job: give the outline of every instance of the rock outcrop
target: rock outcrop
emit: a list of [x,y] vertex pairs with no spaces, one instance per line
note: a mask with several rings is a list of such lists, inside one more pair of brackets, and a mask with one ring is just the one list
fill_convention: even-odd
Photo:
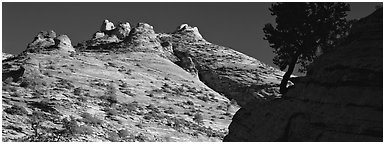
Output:
[[159,36],[161,41],[162,46],[171,46],[173,50],[173,53],[178,59],[169,59],[194,75],[198,74],[199,79],[214,90],[225,95],[228,99],[235,100],[240,106],[244,106],[249,102],[255,100],[270,100],[280,96],[278,93],[278,86],[282,77],[283,72],[267,65],[253,58],[226,47],[215,45],[203,39],[199,33],[198,28],[189,26],[187,24],[183,24],[173,33],[169,35],[164,34]]
[[56,33],[52,30],[48,30],[50,31],[43,31],[39,32],[32,42],[28,44],[27,49],[29,51],[39,51],[39,50],[47,48],[54,45],[55,43],[54,38],[56,37]]
[[56,36],[56,33],[52,30],[48,31],[42,31],[38,33],[38,34],[31,43],[28,44],[26,51],[29,52],[35,52],[47,50],[58,50],[68,52],[74,52],[75,50],[72,46],[71,42],[68,36],[66,35],[64,35]]
[[71,41],[67,35],[61,35],[55,38],[54,39],[55,43],[55,47],[60,48],[58,49],[66,51],[71,52],[75,52],[75,50],[72,45],[71,42]]
[[111,31],[111,30],[115,29],[115,27],[113,23],[108,20],[104,20],[101,26],[100,31],[103,32]]
[[2,60],[3,60],[14,57],[14,55],[5,53],[3,51],[2,56]]
[[191,37],[195,40],[204,40],[202,36],[199,32],[198,28],[196,27],[189,26],[188,24],[183,24],[181,25],[180,25],[176,31],[173,33],[178,33],[190,36]]
[[[26,52],[9,60],[3,61],[3,141],[155,141],[221,141],[227,132],[227,128],[233,116],[240,106],[244,106],[251,100],[267,100],[279,97],[276,90],[284,72],[278,70],[244,54],[228,48],[210,43],[199,34],[198,28],[189,26],[185,24],[179,27],[172,33],[156,33],[151,25],[144,23],[140,23],[131,29],[129,23],[122,23],[115,26],[110,21],[105,21],[100,31],[94,34],[93,38],[75,46],[76,54],[65,56],[59,50],[72,51],[72,45],[70,39],[64,35],[58,36],[43,31],[29,47],[43,52]],[[41,125],[35,127],[36,122]]]
[[284,98],[266,102],[253,102],[242,108],[235,115],[229,129],[229,134],[225,137],[224,141],[379,141],[383,141],[383,86],[382,75],[383,69],[382,62],[383,24],[382,19],[383,15],[382,8],[367,17],[362,19],[354,24],[350,35],[345,43],[334,51],[321,56],[313,64],[307,76],[295,79],[295,86],[288,91]]
[[118,28],[116,28],[111,31],[111,35],[113,35],[118,36],[116,37],[122,40],[128,36],[131,30],[130,24],[127,22],[125,23],[121,23],[116,27]]
[[136,27],[132,28],[132,29],[129,35],[124,41],[127,43],[129,43],[130,47],[139,51],[158,51],[162,50],[162,45],[161,47],[160,41],[152,26],[146,23],[138,23]]
[[92,39],[99,41],[111,41],[111,39],[114,39],[116,43],[117,42],[120,41],[126,38],[129,34],[131,30],[131,27],[129,23],[127,22],[123,23],[119,23],[117,27],[115,27],[113,23],[108,20],[104,20],[101,26],[100,31],[98,31],[93,35]]
[[123,40],[127,39],[129,35],[131,30],[131,25],[127,22],[124,23],[120,22],[116,27],[113,23],[108,20],[104,20],[101,26],[100,30],[93,34],[92,39],[88,40],[78,43],[77,48],[77,49],[82,50],[88,49],[89,50],[107,50],[111,48],[110,44],[111,45],[123,42]]

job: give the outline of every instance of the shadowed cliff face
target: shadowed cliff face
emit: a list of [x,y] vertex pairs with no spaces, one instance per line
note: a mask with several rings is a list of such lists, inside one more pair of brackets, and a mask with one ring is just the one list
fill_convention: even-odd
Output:
[[383,28],[382,15],[383,11],[380,9],[372,14],[354,24],[350,35],[346,43],[330,53],[323,55],[317,60],[313,64],[307,76],[295,79],[295,86],[285,94],[283,99],[278,99],[267,102],[254,102],[239,110],[234,117],[229,129],[229,134],[225,137],[224,141],[383,141],[383,118],[382,74],[383,70],[382,61]]

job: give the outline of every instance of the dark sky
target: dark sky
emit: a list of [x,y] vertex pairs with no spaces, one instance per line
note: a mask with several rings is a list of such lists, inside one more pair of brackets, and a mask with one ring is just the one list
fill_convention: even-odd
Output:
[[[175,30],[177,26],[183,23],[198,27],[200,32],[205,39],[216,44],[229,47],[248,55],[273,66],[272,61],[274,55],[268,45],[267,41],[263,40],[263,33],[262,29],[265,23],[274,22],[274,17],[271,16],[268,8],[272,3],[169,3],[76,3],[2,3],[3,12],[2,19],[2,36],[3,52],[15,54],[19,53],[25,49],[28,43],[32,41],[34,37],[39,31],[52,29],[58,34],[68,34],[74,46],[81,41],[90,39],[95,32],[99,30],[101,24],[104,19],[108,19],[116,24],[120,21],[129,22],[133,27],[139,22],[146,22],[153,26],[156,32],[171,32]],[[351,7],[348,18],[361,18],[368,15],[375,10],[375,6],[379,3],[350,3]]]

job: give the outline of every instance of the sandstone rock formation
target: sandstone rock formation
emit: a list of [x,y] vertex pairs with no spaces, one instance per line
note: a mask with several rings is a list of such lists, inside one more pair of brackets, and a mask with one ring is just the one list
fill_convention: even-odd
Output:
[[[284,73],[257,60],[244,54],[238,52],[229,48],[216,45],[209,42],[196,35],[198,33],[197,28],[193,28],[184,23],[173,33],[168,36],[164,35],[160,36],[161,43],[164,45],[172,45],[173,53],[178,59],[177,60],[169,59],[190,72],[196,70],[198,75],[200,80],[210,87],[226,96],[227,98],[235,100],[240,106],[244,106],[249,102],[253,100],[266,100],[273,99],[280,96],[278,93],[278,85]],[[190,59],[194,64],[195,69],[191,67],[193,65],[189,63]]]
[[100,30],[93,34],[92,38],[93,39],[84,41],[78,44],[76,47],[81,50],[84,49],[92,50],[99,49],[110,49],[107,47],[110,47],[109,44],[119,43],[126,39],[129,35],[131,30],[131,25],[127,22],[123,23],[119,23],[116,28],[113,23],[107,20],[104,20],[103,22]]
[[128,43],[133,47],[138,50],[142,49],[143,50],[157,51],[162,50],[162,45],[161,47],[160,41],[152,26],[146,23],[138,23],[137,26],[132,29],[129,35],[124,41]]
[[116,27],[118,28],[116,28],[111,31],[111,35],[115,35],[116,36],[120,39],[122,40],[128,36],[131,30],[130,24],[127,22],[125,23],[121,23]]
[[[251,100],[264,101],[279,97],[277,87],[284,73],[253,58],[229,48],[213,44],[203,39],[197,28],[183,25],[172,33],[156,33],[151,25],[144,23],[139,23],[125,36],[128,29],[128,24],[123,24],[114,29],[105,29],[95,34],[94,38],[77,45],[75,55],[65,56],[56,52],[28,52],[11,60],[3,61],[3,75],[12,71],[15,75],[16,80],[10,81],[9,76],[3,80],[3,141],[122,141],[126,142],[139,141],[221,141],[226,133],[233,115],[241,107],[246,106]],[[64,49],[72,43],[66,36],[43,36],[44,40],[50,38],[54,42],[48,47],[38,48],[42,50]],[[122,34],[126,38],[122,39],[112,33],[120,27],[125,30]]]
[[92,39],[98,39],[103,37],[106,35],[102,32],[96,32],[92,37]]
[[71,42],[71,41],[67,35],[61,35],[55,38],[54,39],[55,43],[55,47],[59,48],[61,50],[71,52],[75,52],[75,50],[72,45]]
[[26,51],[29,52],[36,52],[44,50],[54,50],[59,49],[57,50],[69,52],[72,51],[74,52],[75,50],[72,46],[71,42],[68,36],[66,35],[64,35],[56,36],[56,33],[52,30],[48,31],[42,31],[38,33],[38,34],[31,43],[28,44]]
[[117,41],[122,40],[128,36],[131,30],[130,24],[127,22],[123,23],[119,23],[119,24],[116,28],[113,23],[107,20],[104,20],[101,26],[101,27],[100,31],[99,31],[94,34],[92,39],[97,39],[100,41],[102,41],[112,37],[116,37],[117,39]]
[[110,31],[114,29],[115,29],[115,27],[113,23],[108,20],[104,20],[101,26],[100,31],[103,32]]
[[193,75],[198,77],[198,70],[196,68],[195,64],[192,59],[187,52],[183,52],[177,51],[173,54],[177,55],[175,56],[181,59],[180,60],[176,62],[176,64],[185,69],[185,70]]
[[41,49],[47,48],[55,44],[54,40],[52,40],[56,37],[56,33],[52,30],[48,31],[43,31],[39,32],[32,42],[28,44],[27,49],[27,50],[32,51],[37,51]]
[[3,60],[14,57],[14,55],[5,53],[3,51],[2,56],[2,60]]
[[196,27],[189,26],[188,24],[182,24],[182,26],[181,24],[175,32],[176,33],[180,33],[187,34],[193,37],[194,39],[199,40],[204,40],[202,36],[199,32],[198,28]]
[[383,85],[382,76],[383,68],[382,64],[383,24],[382,20],[383,14],[382,8],[369,16],[360,20],[354,24],[350,35],[347,41],[341,46],[333,52],[322,55],[319,59],[314,62],[307,76],[295,79],[295,86],[288,91],[284,98],[266,102],[258,102],[250,103],[245,107],[241,108],[234,117],[229,129],[229,134],[225,137],[224,141],[379,141],[383,141]]

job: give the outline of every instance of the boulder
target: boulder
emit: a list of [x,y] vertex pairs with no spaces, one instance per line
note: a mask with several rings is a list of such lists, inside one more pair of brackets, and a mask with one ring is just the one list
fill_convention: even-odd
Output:
[[43,31],[39,32],[32,42],[28,44],[27,49],[27,51],[33,52],[53,46],[55,43],[53,39],[56,37],[56,33],[52,30],[48,30],[50,31]]
[[71,41],[67,35],[61,35],[59,36],[54,39],[55,43],[55,47],[60,48],[58,49],[66,51],[71,52],[71,51],[74,52],[75,50],[72,45],[71,42]]
[[131,45],[137,49],[141,49],[152,50],[157,51],[162,50],[162,46],[160,45],[160,41],[155,32],[152,26],[146,23],[138,23],[136,27],[133,28],[130,32],[129,36],[125,38],[125,42],[131,43]]
[[266,102],[253,102],[242,108],[236,113],[229,127],[229,133],[223,141],[323,141],[383,141],[383,111],[382,48],[383,36],[382,9],[379,9],[369,16],[362,19],[353,25],[351,33],[344,44],[339,47],[332,52],[321,55],[312,65],[306,76],[295,80],[295,85],[282,98]]
[[92,39],[97,39],[101,38],[105,36],[105,33],[101,32],[97,31],[99,32],[97,32],[93,35]]
[[100,31],[102,32],[109,31],[115,29],[115,27],[113,23],[108,20],[104,20],[101,26]]
[[116,27],[118,28],[113,29],[111,32],[111,34],[116,36],[120,39],[122,40],[128,36],[130,32],[131,28],[129,23],[127,22],[125,23],[121,23]]
[[200,34],[198,29],[199,28],[190,26],[187,24],[184,24],[180,25],[177,29],[175,33],[180,33],[189,35],[193,37],[198,40],[203,40],[203,38],[201,34]]

